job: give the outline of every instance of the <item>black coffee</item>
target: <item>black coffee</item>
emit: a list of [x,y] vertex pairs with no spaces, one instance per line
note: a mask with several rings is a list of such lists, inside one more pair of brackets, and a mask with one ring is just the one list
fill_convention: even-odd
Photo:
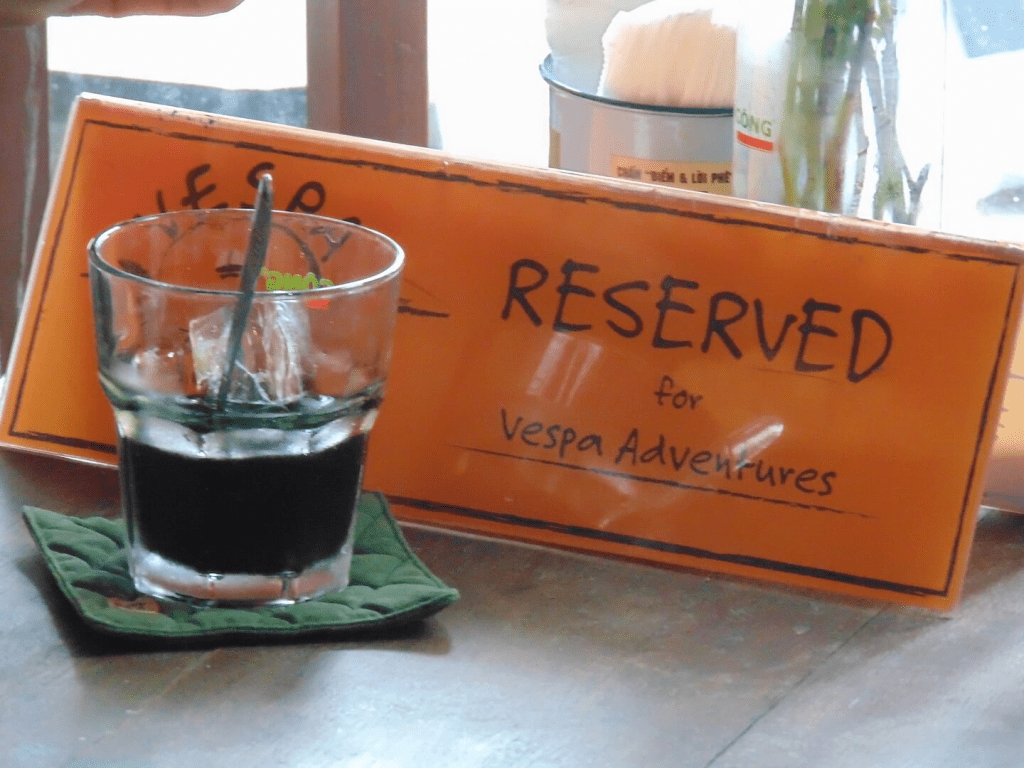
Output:
[[121,482],[129,526],[134,526],[135,537],[150,551],[202,573],[273,574],[290,571],[300,572],[315,562],[336,555],[347,537],[359,492],[367,436],[361,434],[325,450],[306,455],[240,458],[196,458],[168,452],[125,438],[120,439]]

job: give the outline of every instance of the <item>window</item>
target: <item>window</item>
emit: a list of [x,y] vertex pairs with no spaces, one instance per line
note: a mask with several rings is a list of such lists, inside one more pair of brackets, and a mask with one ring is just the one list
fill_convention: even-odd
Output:
[[120,19],[85,17],[51,18],[48,22],[48,62],[50,73],[50,129],[51,167],[59,152],[72,100],[83,91],[298,126],[306,125],[306,5],[304,0],[248,0],[231,12],[209,17],[132,17]]
[[548,87],[540,77],[539,66],[547,52],[545,29],[546,0],[428,0],[428,58],[429,92],[432,108],[434,143],[455,154],[544,167],[548,157]]

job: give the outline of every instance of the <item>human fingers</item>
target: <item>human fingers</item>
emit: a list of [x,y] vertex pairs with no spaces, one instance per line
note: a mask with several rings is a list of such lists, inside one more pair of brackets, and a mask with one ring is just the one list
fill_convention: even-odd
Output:
[[0,26],[27,26],[43,21],[47,16],[63,12],[76,5],[76,0],[0,0]]
[[243,0],[0,0],[0,27],[15,26],[26,26],[38,23],[53,15],[98,15],[116,17],[144,14],[165,14],[195,16],[211,15],[230,10],[240,5]]
[[76,15],[98,15],[116,17],[135,15],[176,15],[199,16],[211,15],[230,10],[241,4],[242,0],[82,0],[76,3],[71,3],[67,12]]

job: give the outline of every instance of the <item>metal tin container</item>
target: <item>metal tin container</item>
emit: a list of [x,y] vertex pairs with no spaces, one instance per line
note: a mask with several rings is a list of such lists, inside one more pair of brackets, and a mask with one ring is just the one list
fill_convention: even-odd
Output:
[[708,192],[731,194],[733,109],[664,107],[632,103],[602,97],[576,89],[557,80],[550,54],[540,66],[540,72],[550,89],[550,140],[549,163],[551,167]]

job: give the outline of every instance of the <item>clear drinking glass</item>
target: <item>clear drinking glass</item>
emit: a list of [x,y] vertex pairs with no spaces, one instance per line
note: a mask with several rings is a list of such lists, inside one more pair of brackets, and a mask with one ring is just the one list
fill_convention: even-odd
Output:
[[274,212],[266,261],[258,282],[235,367],[228,366],[228,340],[251,223],[250,210],[171,212],[118,224],[98,235],[88,247],[100,380],[116,416],[123,506],[128,532],[130,569],[137,588],[148,595],[232,604],[290,603],[344,588],[348,581],[353,529],[368,436],[380,406],[389,365],[404,254],[387,236],[353,224],[305,214]]

